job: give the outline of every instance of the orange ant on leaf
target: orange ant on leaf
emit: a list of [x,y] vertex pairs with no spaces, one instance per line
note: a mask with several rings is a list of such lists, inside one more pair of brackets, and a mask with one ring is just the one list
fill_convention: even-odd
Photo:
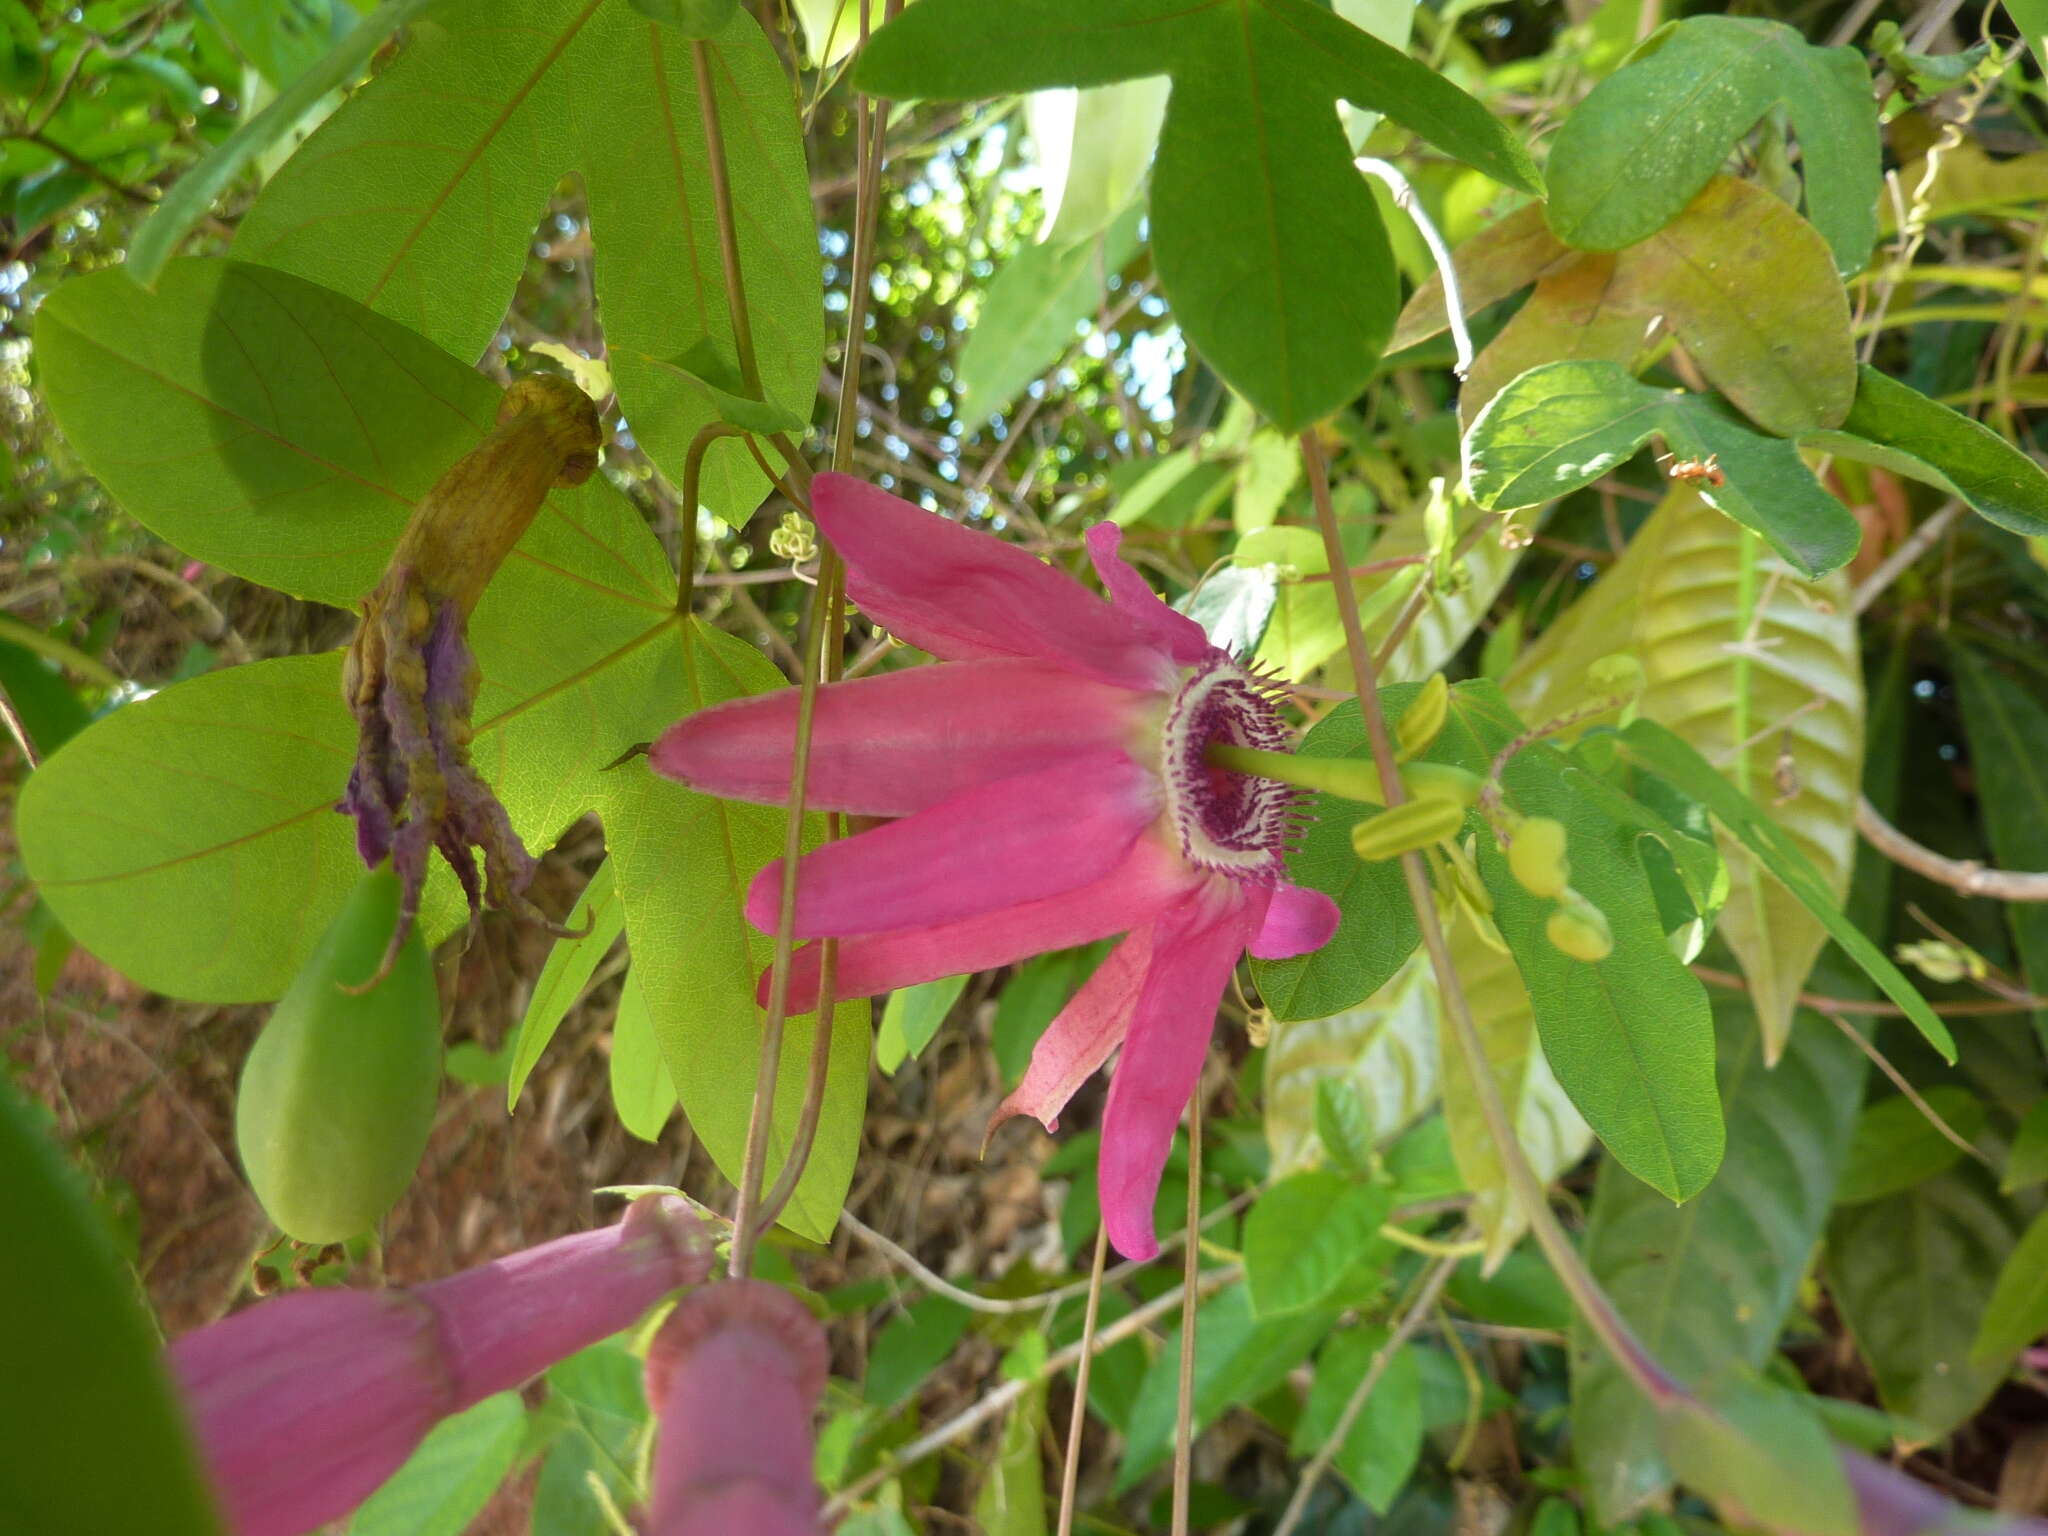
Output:
[[1719,466],[1717,454],[1709,453],[1702,458],[1688,458],[1674,461],[1673,456],[1668,454],[1658,456],[1660,463],[1668,465],[1668,476],[1674,481],[1696,484],[1711,488],[1726,484],[1726,476]]

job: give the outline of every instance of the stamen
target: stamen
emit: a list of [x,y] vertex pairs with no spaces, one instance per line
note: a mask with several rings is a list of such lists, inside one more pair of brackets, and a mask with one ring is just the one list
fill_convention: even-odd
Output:
[[1168,712],[1163,735],[1161,769],[1171,817],[1184,855],[1193,863],[1247,883],[1269,884],[1282,877],[1289,833],[1305,797],[1300,790],[1276,780],[1217,767],[1206,754],[1216,744],[1275,753],[1287,746],[1288,734],[1261,680],[1240,663],[1219,654],[1190,674]]

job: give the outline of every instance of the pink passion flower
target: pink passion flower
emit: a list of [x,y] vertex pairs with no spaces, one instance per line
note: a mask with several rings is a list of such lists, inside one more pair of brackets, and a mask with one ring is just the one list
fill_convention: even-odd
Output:
[[[1098,1178],[1110,1241],[1130,1259],[1156,1254],[1152,1204],[1179,1117],[1195,1087],[1221,995],[1243,950],[1276,959],[1317,949],[1334,934],[1338,913],[1328,896],[1287,883],[1283,862],[1299,818],[1299,790],[1211,767],[1204,754],[1212,742],[1279,751],[1289,744],[1268,684],[1163,603],[1118,555],[1119,529],[1107,523],[1088,530],[1087,546],[1109,601],[1023,551],[838,474],[813,481],[813,516],[846,564],[848,593],[868,618],[945,662],[831,685],[818,691],[807,785],[808,806],[891,820],[804,857],[799,870],[795,935],[839,939],[838,995],[866,996],[1122,934],[1125,938],[1049,1028],[997,1119],[1028,1112],[1048,1127],[1081,1084],[1122,1046],[1106,1105]],[[708,793],[771,804],[787,802],[799,694],[793,688],[713,707],[674,725],[651,749],[653,769]],[[775,929],[782,874],[779,860],[753,880],[746,915],[765,932]],[[819,952],[799,950],[790,983],[793,1012],[816,1006]]]

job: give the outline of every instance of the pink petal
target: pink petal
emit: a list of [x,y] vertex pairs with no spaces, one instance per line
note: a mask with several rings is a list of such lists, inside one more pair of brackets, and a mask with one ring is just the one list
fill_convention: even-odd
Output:
[[1275,889],[1263,922],[1248,947],[1253,955],[1263,959],[1281,959],[1309,953],[1329,942],[1338,927],[1341,912],[1333,899],[1321,892],[1281,881]]
[[306,1290],[265,1301],[171,1343],[167,1354],[229,1529],[237,1536],[296,1536],[350,1512],[402,1465],[434,1423],[454,1408],[454,1386],[442,1358],[434,1309],[404,1291]]
[[1266,893],[1214,881],[1160,917],[1155,925],[1152,959],[1112,1082],[1105,1111],[1098,1174],[1100,1203],[1111,1243],[1126,1259],[1147,1260],[1159,1251],[1153,1227],[1153,1204],[1177,1124],[1196,1085],[1211,1036],[1218,1004],[1250,931],[1262,920]]
[[452,1412],[529,1380],[560,1359],[633,1324],[665,1295],[703,1280],[714,1261],[711,1240],[685,1200],[672,1196],[647,1196],[635,1201],[621,1222],[526,1249],[414,1291],[440,1315],[443,1352],[456,1390]]
[[[1139,927],[1187,894],[1204,877],[1161,839],[1142,835],[1116,869],[1089,885],[1052,897],[953,923],[847,940],[840,944],[835,986],[839,998],[870,996],[920,982],[1012,964],[1036,954],[1076,946]],[[816,1007],[820,950],[815,944],[795,952],[791,974],[791,1011],[801,1013]],[[764,972],[759,995],[765,1000],[769,977]]]
[[[800,937],[849,936],[946,923],[1072,891],[1111,872],[1160,811],[1156,778],[1119,749],[1098,749],[1056,767],[969,788],[911,816],[825,847],[805,857],[799,867],[795,932]],[[757,875],[747,895],[746,916],[764,932],[774,932],[781,893],[782,860],[775,860]]]
[[1159,691],[1170,681],[1170,665],[1147,633],[1065,574],[993,536],[975,532],[845,475],[822,473],[812,483],[813,515],[848,567],[847,591],[865,613],[900,638],[943,658],[1036,657],[1115,685]]
[[1084,537],[1093,564],[1117,611],[1133,621],[1178,663],[1185,666],[1198,664],[1215,649],[1198,623],[1169,607],[1137,572],[1118,555],[1122,529],[1106,520],[1089,529]]
[[[1133,737],[1144,697],[1039,661],[1004,659],[919,667],[827,686],[817,696],[805,801],[814,809],[904,817],[974,785],[1050,766],[1092,749],[1122,745]],[[650,767],[706,793],[769,804],[786,803],[800,692],[793,688],[731,701],[688,717],[664,733],[650,752]]]
[[718,1536],[743,1532],[769,1536],[812,1536],[820,1531],[811,1420],[827,1378],[830,1354],[821,1325],[793,1295],[763,1281],[739,1280],[707,1287],[680,1301],[649,1349],[647,1395],[660,1420],[654,1468],[652,1536]]
[[1134,930],[1115,948],[1039,1038],[1023,1081],[1000,1104],[989,1122],[987,1135],[1016,1114],[1030,1114],[1050,1132],[1057,1129],[1057,1115],[1083,1083],[1100,1068],[1123,1039],[1139,999],[1151,957],[1154,925],[1148,924]]

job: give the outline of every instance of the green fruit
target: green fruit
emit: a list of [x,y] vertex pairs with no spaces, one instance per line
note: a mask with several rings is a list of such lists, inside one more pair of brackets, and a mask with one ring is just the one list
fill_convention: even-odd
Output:
[[1597,963],[1607,958],[1613,950],[1612,933],[1604,914],[1581,899],[1560,904],[1550,915],[1546,924],[1546,936],[1551,944],[1569,957],[1588,963]]
[[1449,686],[1442,673],[1434,673],[1424,684],[1396,725],[1395,734],[1399,758],[1404,762],[1428,748],[1440,733],[1448,719]]
[[1400,769],[1400,777],[1411,798],[1444,800],[1457,804],[1462,811],[1476,805],[1485,784],[1479,775],[1456,765],[1433,763],[1408,763]]
[[1567,831],[1562,823],[1550,817],[1529,817],[1514,828],[1508,854],[1510,870],[1517,882],[1533,895],[1547,899],[1559,897],[1569,885],[1570,867],[1566,857]]
[[294,980],[246,1060],[237,1100],[236,1133],[243,1164],[265,1212],[290,1236],[309,1243],[337,1242],[371,1230],[405,1191],[421,1158],[433,1122],[441,1072],[440,1009],[429,957],[416,928],[387,976],[375,989],[358,996],[343,989],[373,975],[396,923],[400,884],[387,865],[365,876]]

